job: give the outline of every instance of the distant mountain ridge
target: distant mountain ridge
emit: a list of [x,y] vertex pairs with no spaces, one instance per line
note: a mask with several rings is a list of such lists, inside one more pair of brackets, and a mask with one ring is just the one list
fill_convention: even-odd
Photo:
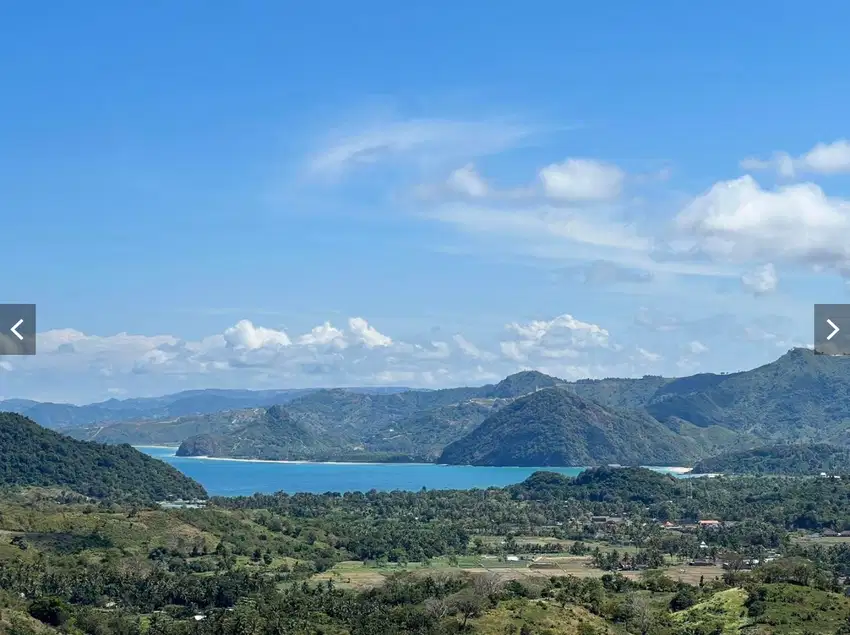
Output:
[[210,414],[192,415],[157,421],[139,421],[79,427],[67,431],[76,438],[111,443],[129,443],[137,445],[180,445],[184,454],[249,458],[270,458],[300,460],[411,460],[434,461],[448,443],[462,436],[515,397],[543,387],[561,385],[563,381],[535,371],[524,371],[492,385],[431,390],[411,390],[379,393],[355,392],[348,389],[320,389],[303,394],[282,404],[293,421],[309,433],[313,442],[290,445],[273,443],[261,450],[252,439],[255,434],[267,439],[269,435],[262,431],[253,432],[249,425],[265,426],[268,409],[256,408],[224,411]]
[[[82,426],[67,430],[77,438],[115,443],[179,445],[189,440],[183,451],[196,455],[202,450],[222,456],[316,460],[415,460],[502,464],[541,465],[651,462],[683,465],[733,449],[739,450],[780,443],[827,443],[850,448],[850,358],[817,356],[807,349],[794,349],[775,361],[752,370],[726,374],[701,374],[675,379],[652,376],[620,379],[614,378],[569,382],[534,371],[523,371],[491,385],[430,390],[377,391],[344,389],[320,389],[296,393],[281,391],[281,406],[301,436],[291,437],[287,428],[277,440],[268,430],[269,405],[164,418]],[[550,441],[549,451],[542,453],[529,436]],[[538,395],[554,388],[559,397]],[[509,452],[498,444],[519,448]],[[522,399],[533,405],[515,406]]]
[[[116,399],[85,405],[78,405],[18,399],[0,400],[0,411],[7,411],[25,415],[43,426],[53,429],[62,429],[80,426],[127,421],[159,420],[189,415],[206,414],[243,408],[266,407],[283,403],[318,390],[310,388],[304,389],[251,390],[231,389],[209,389],[184,391],[159,397]],[[370,394],[402,392],[410,389],[402,387],[353,387],[345,390]]]

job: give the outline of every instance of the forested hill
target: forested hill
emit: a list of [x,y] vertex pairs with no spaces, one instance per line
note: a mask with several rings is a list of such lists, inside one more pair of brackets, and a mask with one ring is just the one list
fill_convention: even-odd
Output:
[[613,503],[627,504],[636,502],[646,505],[663,502],[679,495],[682,489],[682,482],[674,477],[644,468],[635,467],[625,468],[605,466],[586,470],[575,477],[568,477],[558,473],[543,471],[536,472],[522,482],[507,488],[515,498],[526,500],[537,500],[542,501],[570,499],[600,503]]
[[583,466],[616,463],[635,465],[674,465],[693,460],[700,452],[693,440],[675,433],[645,413],[609,408],[560,388],[551,388],[538,391],[519,399],[492,415],[466,436],[448,445],[439,459],[439,463],[481,465],[531,466]]
[[647,411],[662,422],[673,417],[704,427],[716,425],[753,435],[768,444],[793,441],[834,443],[844,445],[850,442],[847,431],[850,418],[850,358],[818,355],[807,349],[794,349],[773,362],[752,370],[724,375],[704,374],[675,380],[660,387],[646,405]]
[[[159,420],[142,419],[67,429],[74,438],[110,443],[185,445],[184,452],[248,458],[282,458],[316,460],[407,460],[498,465],[556,465],[660,463],[685,465],[729,450],[787,443],[825,443],[850,448],[850,358],[819,356],[806,349],[793,349],[775,361],[755,369],[729,374],[701,374],[675,379],[653,376],[568,382],[534,371],[522,371],[492,385],[431,390],[377,391],[346,389],[320,389],[292,395],[272,391],[263,397],[278,398],[290,424],[276,427],[280,435],[268,428],[271,405],[166,418]],[[260,394],[226,393],[226,399],[256,399]],[[206,403],[210,394],[195,395]],[[19,408],[29,407],[27,402],[15,402]]]
[[108,446],[95,443],[78,441],[42,427],[22,415],[3,412],[0,416],[0,486],[18,486],[63,487],[88,496],[102,499],[152,501],[172,497],[188,499],[207,497],[202,486],[165,463],[147,456],[127,445]]
[[826,444],[784,444],[724,453],[698,462],[693,469],[693,473],[758,474],[816,475],[822,472],[833,474],[850,474],[850,449]]

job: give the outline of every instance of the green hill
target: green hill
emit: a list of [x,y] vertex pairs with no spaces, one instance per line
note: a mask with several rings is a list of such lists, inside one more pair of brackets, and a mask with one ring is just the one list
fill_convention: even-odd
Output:
[[751,449],[728,452],[699,461],[693,468],[693,473],[762,474],[812,475],[822,472],[846,474],[850,472],[850,449],[826,444],[806,444],[798,445],[783,444]]
[[242,426],[219,434],[203,434],[190,437],[181,444],[177,451],[177,456],[212,456],[241,458],[288,459],[300,450],[308,449],[312,452],[319,450],[325,446],[309,427],[293,420],[281,406],[273,406],[263,410],[258,417],[249,421]]
[[534,473],[524,481],[508,488],[516,497],[526,500],[566,500],[571,499],[600,502],[639,502],[645,505],[666,501],[677,496],[683,490],[681,480],[669,475],[638,467],[614,467],[604,466],[585,470],[575,477],[569,477],[555,472],[539,471]]
[[661,421],[675,417],[702,427],[717,425],[750,434],[766,442],[805,441],[848,443],[847,429],[850,422],[850,358],[821,356],[806,349],[794,349],[774,362],[749,371],[722,375],[698,375],[672,381],[659,388],[646,405],[647,411]]
[[692,440],[677,434],[644,413],[610,408],[580,397],[567,390],[553,388],[539,391],[521,398],[491,416],[465,437],[447,446],[439,459],[439,463],[456,464],[519,466],[583,466],[616,463],[638,465],[672,465],[689,463],[701,452]]
[[0,485],[15,486],[64,487],[82,494],[98,498],[148,500],[162,500],[169,497],[186,498],[207,498],[203,487],[167,464],[149,457],[126,445],[112,446],[78,441],[39,426],[26,417],[13,413],[0,413]]

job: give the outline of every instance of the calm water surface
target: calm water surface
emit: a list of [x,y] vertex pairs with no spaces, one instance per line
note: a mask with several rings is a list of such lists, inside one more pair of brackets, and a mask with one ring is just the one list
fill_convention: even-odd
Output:
[[[398,490],[417,491],[424,487],[428,489],[467,489],[509,485],[520,482],[536,471],[543,469],[575,477],[586,468],[551,468],[451,466],[428,464],[361,464],[339,463],[288,463],[181,457],[175,456],[175,448],[147,447],[138,446],[139,450],[167,462],[203,485],[211,495],[226,496],[250,495],[256,492],[267,493],[282,491],[289,493],[302,492],[314,493],[377,490],[381,491]],[[673,468],[652,468],[667,472]]]

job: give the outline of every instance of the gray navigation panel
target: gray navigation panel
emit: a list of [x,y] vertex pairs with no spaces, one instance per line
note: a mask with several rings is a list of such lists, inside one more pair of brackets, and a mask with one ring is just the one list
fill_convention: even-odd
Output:
[[36,355],[36,304],[0,304],[0,355]]
[[814,344],[816,353],[830,355],[850,355],[850,304],[815,304],[814,309]]

